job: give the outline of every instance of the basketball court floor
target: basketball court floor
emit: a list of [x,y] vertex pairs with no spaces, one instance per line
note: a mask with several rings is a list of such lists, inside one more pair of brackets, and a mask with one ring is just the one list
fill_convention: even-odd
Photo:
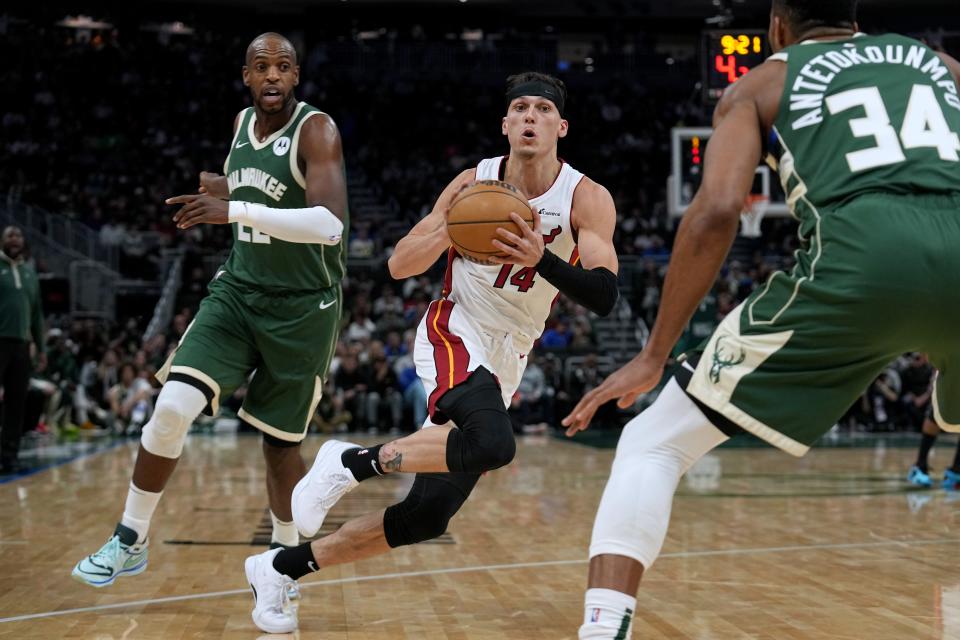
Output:
[[[633,638],[707,640],[887,640],[960,638],[960,494],[938,490],[915,492],[902,480],[916,450],[878,445],[864,448],[821,448],[800,460],[766,448],[723,448],[707,458],[682,480],[665,549],[641,588]],[[70,580],[72,564],[104,542],[120,512],[136,449],[133,440],[0,485],[0,637],[125,639],[146,638],[291,638],[259,634],[250,619],[251,598],[243,574],[243,559],[269,542],[269,523],[259,438],[248,436],[193,437],[154,518],[149,569],[99,591]],[[331,640],[574,639],[581,618],[591,524],[614,451],[543,436],[523,439],[513,465],[487,475],[442,539],[362,562],[324,569],[302,582],[299,638]],[[366,482],[334,508],[321,536],[350,517],[388,505],[403,495],[410,479],[394,476]],[[955,444],[945,437],[934,465],[940,470]],[[311,436],[303,451],[311,459],[323,439]]]

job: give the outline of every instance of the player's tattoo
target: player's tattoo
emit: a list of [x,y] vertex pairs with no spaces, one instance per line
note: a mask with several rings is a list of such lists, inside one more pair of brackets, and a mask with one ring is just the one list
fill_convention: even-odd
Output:
[[401,471],[402,459],[403,455],[389,444],[381,448],[380,455],[380,462],[381,468],[388,473]]

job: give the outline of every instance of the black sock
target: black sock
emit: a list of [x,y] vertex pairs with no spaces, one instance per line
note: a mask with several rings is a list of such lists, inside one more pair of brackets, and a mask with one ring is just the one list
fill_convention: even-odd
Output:
[[319,570],[312,551],[310,541],[295,547],[284,548],[274,556],[273,563],[274,569],[294,580],[298,580],[305,575]]
[[379,452],[382,445],[363,449],[359,448],[351,449],[344,452],[341,457],[342,464],[350,470],[358,482],[379,475],[383,475],[384,471],[380,465],[379,460]]
[[929,453],[938,436],[934,436],[923,433],[917,460],[916,465],[919,469],[925,473],[928,473],[928,462]]
[[956,451],[954,460],[951,469],[953,471],[956,473],[960,473],[960,442],[958,442],[958,446]]
[[133,546],[136,542],[138,538],[138,533],[134,530],[120,523],[118,523],[115,529],[114,535],[119,536],[121,543],[128,546]]

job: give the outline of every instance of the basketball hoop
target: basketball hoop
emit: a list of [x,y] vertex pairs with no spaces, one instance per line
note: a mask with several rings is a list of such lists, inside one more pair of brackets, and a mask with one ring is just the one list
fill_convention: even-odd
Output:
[[761,222],[767,211],[770,204],[770,197],[762,194],[749,194],[746,199],[743,210],[740,215],[741,221],[741,228],[740,235],[749,238],[757,238],[761,236]]

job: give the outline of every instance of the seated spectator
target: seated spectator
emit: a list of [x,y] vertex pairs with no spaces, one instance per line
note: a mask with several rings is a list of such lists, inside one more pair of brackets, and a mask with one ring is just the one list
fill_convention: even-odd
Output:
[[396,359],[393,366],[399,387],[402,392],[405,406],[412,411],[413,419],[413,431],[419,428],[426,422],[427,414],[427,396],[421,380],[417,374],[413,356],[413,351],[415,340],[415,334],[414,330],[409,330],[404,337],[405,353]]
[[353,429],[359,429],[365,427],[367,423],[366,410],[366,395],[370,386],[370,372],[366,365],[360,365],[357,354],[349,349],[342,357],[337,371],[334,377],[334,385],[336,392],[336,400],[334,407],[336,413],[349,412],[352,417],[351,425]]
[[139,375],[135,366],[132,362],[124,362],[120,368],[120,381],[109,391],[108,396],[114,421],[114,428],[117,432],[130,434],[139,432],[152,413],[154,391],[149,382]]
[[[369,347],[371,376],[370,389],[367,394],[367,404],[368,432],[382,432],[385,424],[390,433],[399,433],[403,411],[403,398],[398,389],[397,377],[386,356],[382,342],[374,341]],[[387,409],[385,418],[381,415],[385,407]]]
[[553,327],[547,329],[542,335],[540,341],[540,346],[545,349],[567,349],[571,339],[566,323],[562,321],[558,321]]
[[545,407],[547,399],[545,374],[539,365],[539,358],[531,353],[529,361],[511,403],[511,414],[514,424],[514,431],[528,433],[542,433],[546,431],[548,426],[546,420],[547,414]]
[[376,326],[368,316],[365,306],[358,304],[354,311],[351,321],[345,333],[345,337],[348,342],[361,342],[366,343],[370,341],[373,335],[376,330]]

